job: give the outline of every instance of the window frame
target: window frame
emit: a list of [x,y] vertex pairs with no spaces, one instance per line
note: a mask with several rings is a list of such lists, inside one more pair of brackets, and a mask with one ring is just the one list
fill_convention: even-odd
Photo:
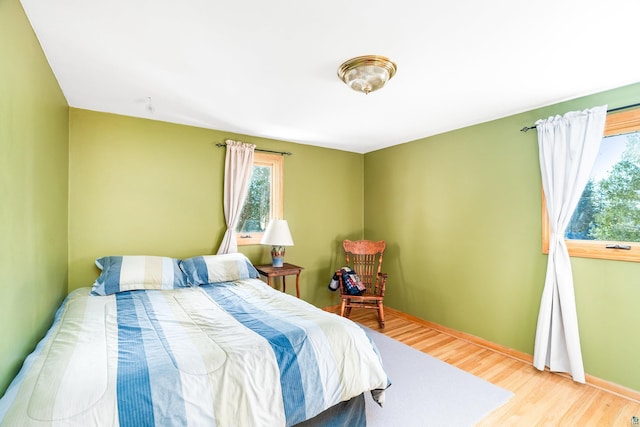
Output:
[[[276,218],[283,218],[283,180],[283,168],[284,160],[282,155],[264,152],[254,151],[253,166],[271,167],[271,185],[270,192],[271,196],[270,211],[270,215],[269,220]],[[236,242],[238,246],[257,245],[259,244],[265,232],[240,233],[236,232]]]
[[[595,240],[583,240],[565,239],[568,251],[570,256],[588,258],[640,262],[640,242],[627,242]],[[635,109],[622,112],[618,112],[607,115],[605,126],[604,137],[611,136],[638,131],[640,131],[640,109]],[[542,192],[542,250],[544,254],[549,254],[550,226],[547,213],[546,202],[543,190]],[[605,246],[614,244],[626,245],[630,247],[630,250],[622,249],[610,249]]]

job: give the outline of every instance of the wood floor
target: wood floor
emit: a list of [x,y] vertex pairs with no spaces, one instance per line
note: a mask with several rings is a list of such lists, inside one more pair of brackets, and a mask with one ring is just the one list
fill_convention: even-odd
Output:
[[596,386],[576,383],[564,376],[535,369],[530,363],[504,351],[489,348],[448,330],[392,310],[385,310],[386,324],[384,331],[379,330],[375,310],[353,309],[351,319],[457,367],[514,393],[509,402],[497,409],[476,426],[497,426],[631,426],[632,416],[640,417],[640,400],[636,400],[632,392],[630,397],[603,390]]

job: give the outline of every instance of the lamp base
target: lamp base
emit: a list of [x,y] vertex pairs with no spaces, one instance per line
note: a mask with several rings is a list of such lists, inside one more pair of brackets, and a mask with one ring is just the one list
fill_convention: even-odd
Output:
[[283,267],[284,261],[285,247],[283,246],[273,246],[271,251],[272,261],[272,266],[275,267]]

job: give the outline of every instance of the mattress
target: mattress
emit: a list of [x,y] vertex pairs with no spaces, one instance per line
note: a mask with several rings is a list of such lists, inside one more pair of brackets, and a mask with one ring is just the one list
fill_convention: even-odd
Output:
[[53,325],[32,354],[28,356],[21,370],[0,401],[0,426],[292,426],[314,417],[331,407],[369,391],[380,405],[389,382],[375,346],[359,326],[347,319],[320,310],[304,301],[272,289],[256,278],[179,289],[127,291],[105,296],[91,295],[91,288],[82,288],[70,293],[57,312]]

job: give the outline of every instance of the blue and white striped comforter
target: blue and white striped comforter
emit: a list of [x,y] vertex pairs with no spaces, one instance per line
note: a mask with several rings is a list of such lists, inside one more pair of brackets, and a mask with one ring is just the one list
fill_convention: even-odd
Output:
[[[23,368],[0,401],[0,426],[14,426],[290,426],[312,417],[335,404],[370,390],[384,390],[388,380],[376,351],[362,329],[348,320],[320,310],[298,299],[274,290],[256,278],[236,282],[173,290],[125,292],[108,296],[90,296],[87,288],[72,292],[59,310],[48,334],[27,359]],[[383,400],[384,392],[375,396]]]

